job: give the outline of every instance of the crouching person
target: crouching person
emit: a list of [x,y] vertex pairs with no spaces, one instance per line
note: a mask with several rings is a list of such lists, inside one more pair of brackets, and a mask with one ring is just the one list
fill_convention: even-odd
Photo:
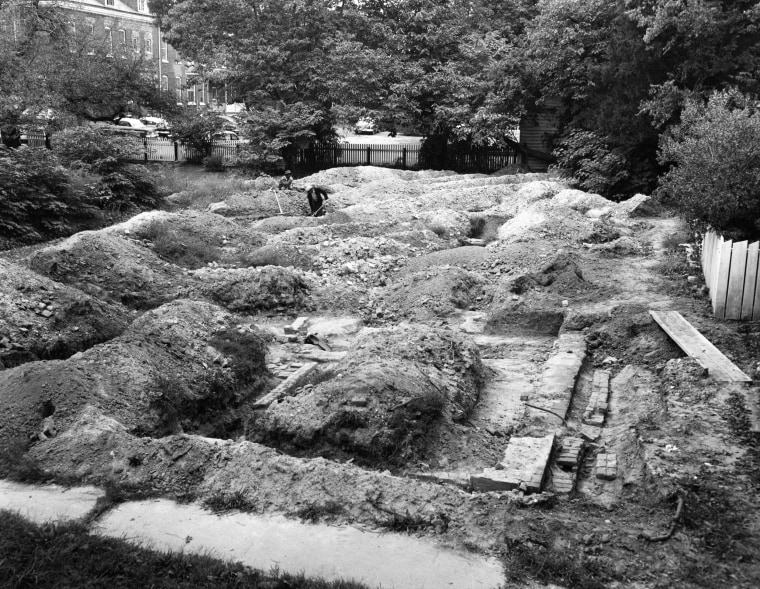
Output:
[[325,206],[325,202],[328,198],[327,192],[323,188],[313,185],[308,185],[305,189],[311,211],[311,216],[324,216],[325,212],[324,208]]

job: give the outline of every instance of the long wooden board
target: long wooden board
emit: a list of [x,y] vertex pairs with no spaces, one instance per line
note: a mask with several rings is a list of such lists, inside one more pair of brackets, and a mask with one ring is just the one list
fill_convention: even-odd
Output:
[[676,311],[658,311],[650,310],[650,314],[663,329],[679,346],[688,355],[693,358],[708,371],[708,374],[716,380],[724,382],[749,382],[753,380],[743,372]]

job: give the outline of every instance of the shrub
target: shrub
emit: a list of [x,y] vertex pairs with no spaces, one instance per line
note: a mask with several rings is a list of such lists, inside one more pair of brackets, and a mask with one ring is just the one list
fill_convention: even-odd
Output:
[[52,136],[51,146],[64,166],[74,169],[83,169],[105,174],[116,170],[136,153],[140,153],[142,149],[140,140],[135,137],[127,136],[105,135],[97,129],[86,127],[74,127],[60,131]]
[[660,162],[673,165],[668,172],[661,177],[659,190],[665,202],[673,205],[692,223],[709,226],[735,238],[757,238],[760,233],[760,130],[760,114],[752,100],[734,91],[715,92],[705,104],[694,100],[686,104],[680,124],[671,128],[660,142]]
[[62,166],[56,155],[43,148],[28,148],[10,149],[0,145],[0,237],[10,242],[36,242],[67,235],[100,222],[101,216],[98,205],[98,193],[91,187],[83,186],[77,187],[72,184],[70,176]]
[[101,201],[101,205],[105,208],[119,212],[129,208],[148,209],[157,208],[161,202],[162,196],[153,174],[146,166],[135,164],[123,165],[102,177],[98,189]]
[[579,129],[572,129],[557,141],[553,154],[557,160],[557,167],[576,185],[583,190],[609,197],[615,197],[625,192],[624,187],[629,178],[628,163],[625,157],[619,150],[611,148],[603,139],[593,132]]
[[225,165],[224,158],[220,155],[215,154],[207,156],[204,160],[204,167],[206,171],[211,172],[221,172],[225,171]]

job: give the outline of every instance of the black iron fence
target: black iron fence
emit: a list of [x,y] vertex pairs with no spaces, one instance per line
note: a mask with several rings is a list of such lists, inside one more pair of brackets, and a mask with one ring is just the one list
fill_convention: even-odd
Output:
[[[420,169],[427,168],[421,143],[409,144],[353,144],[343,143],[337,144],[315,143],[308,148],[299,150],[290,163],[291,167],[302,173],[311,173],[332,167],[366,165],[393,167],[401,169]],[[513,148],[498,149],[479,149],[475,148],[468,151],[447,153],[443,161],[436,166],[462,173],[491,173],[508,166],[521,164],[523,160],[522,152]]]

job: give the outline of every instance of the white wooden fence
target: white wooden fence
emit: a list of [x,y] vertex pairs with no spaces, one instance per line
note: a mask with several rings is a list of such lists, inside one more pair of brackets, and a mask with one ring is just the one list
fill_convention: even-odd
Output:
[[[169,138],[147,138],[142,140],[142,149],[134,155],[136,160],[149,161],[185,161],[199,155],[197,151],[184,142],[176,141]],[[231,141],[221,140],[214,140],[211,146],[211,155],[221,156],[225,161],[234,157],[250,143],[244,140]]]
[[760,320],[760,268],[760,242],[754,242],[750,244],[746,241],[737,242],[727,241],[712,231],[705,234],[703,241],[701,258],[703,271],[710,294],[714,315],[719,318],[743,320]]

